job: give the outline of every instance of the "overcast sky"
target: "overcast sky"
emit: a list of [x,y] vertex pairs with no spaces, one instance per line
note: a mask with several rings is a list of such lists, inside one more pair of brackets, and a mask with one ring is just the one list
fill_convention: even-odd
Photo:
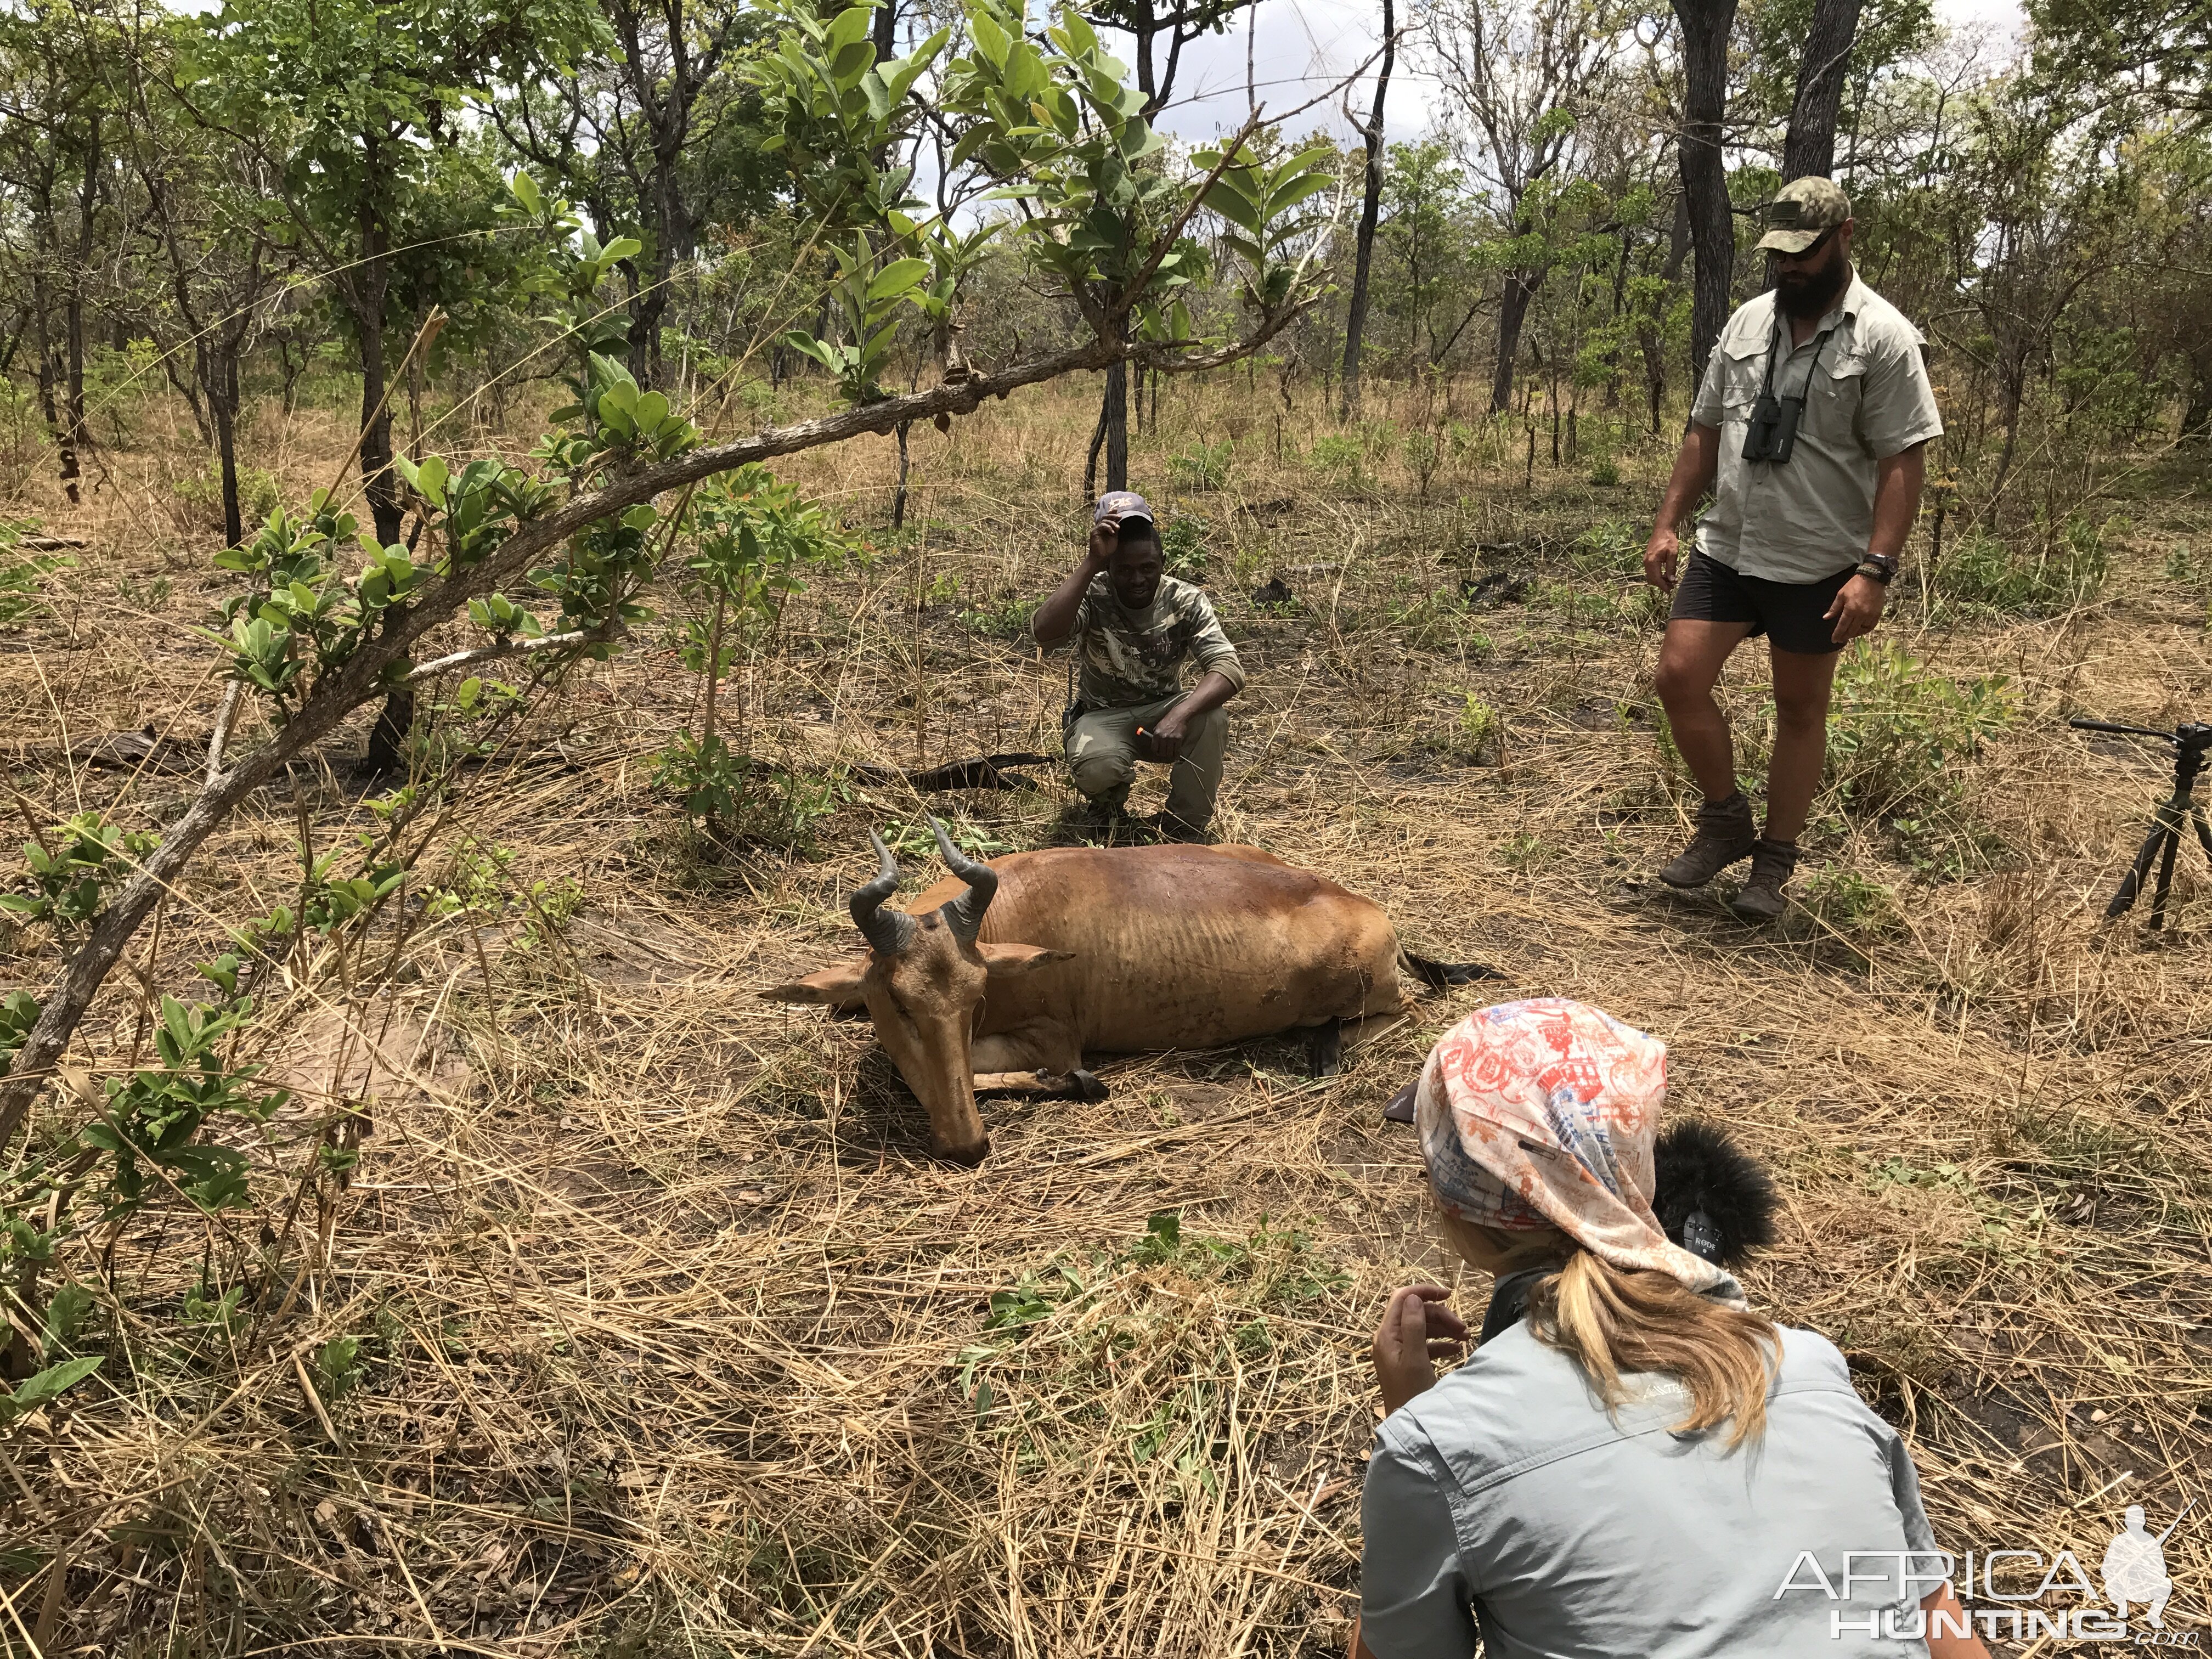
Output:
[[[1260,0],[1224,37],[1208,36],[1186,48],[1177,75],[1176,101],[1159,125],[1185,139],[1197,140],[1234,131],[1248,114],[1247,86],[1248,44],[1254,88],[1271,118],[1321,95],[1377,50],[1381,10],[1376,0]],[[1433,80],[1410,71],[1402,50],[1388,98],[1386,125],[1392,141],[1413,140],[1431,131],[1438,90]],[[1936,16],[1948,24],[1985,24],[2008,36],[2017,31],[2021,15],[2017,0],[1936,0]],[[1303,135],[1324,122],[1346,142],[1352,137],[1338,94],[1288,124],[1292,135]],[[1363,114],[1372,97],[1371,81],[1357,100]],[[1131,62],[1134,54],[1124,38],[1116,54]],[[1401,16],[1411,8],[1401,0]]]

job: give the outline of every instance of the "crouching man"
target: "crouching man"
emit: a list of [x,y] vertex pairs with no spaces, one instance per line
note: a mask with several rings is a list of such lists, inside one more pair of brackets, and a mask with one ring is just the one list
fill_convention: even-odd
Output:
[[[1063,717],[1066,751],[1077,787],[1090,802],[1093,823],[1106,828],[1122,813],[1139,759],[1173,768],[1159,830],[1172,840],[1206,840],[1224,763],[1228,723],[1222,706],[1246,683],[1243,665],[1205,594],[1195,586],[1164,575],[1161,544],[1151,509],[1140,495],[1119,490],[1099,499],[1085,556],[1035,613],[1032,633],[1039,644],[1048,648],[1073,637],[1079,669],[1076,695]],[[1185,659],[1194,659],[1200,678],[1186,691],[1181,683]]]

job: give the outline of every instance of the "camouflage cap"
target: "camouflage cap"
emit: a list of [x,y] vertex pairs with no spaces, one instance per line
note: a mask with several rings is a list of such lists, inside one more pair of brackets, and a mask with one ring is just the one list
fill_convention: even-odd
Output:
[[1766,232],[1757,245],[1759,249],[1789,255],[1802,253],[1824,235],[1851,217],[1851,206],[1846,193],[1830,179],[1810,176],[1791,180],[1762,209]]

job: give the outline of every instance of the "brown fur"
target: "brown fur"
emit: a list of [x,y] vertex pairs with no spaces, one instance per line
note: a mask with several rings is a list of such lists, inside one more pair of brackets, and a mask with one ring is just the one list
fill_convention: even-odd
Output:
[[1255,848],[1161,846],[1112,849],[1072,848],[1017,854],[991,861],[1000,881],[974,947],[963,950],[938,918],[939,907],[967,890],[957,876],[932,886],[907,907],[922,923],[907,950],[888,962],[874,951],[766,994],[775,1000],[867,1006],[880,1039],[932,1116],[933,1142],[945,1156],[979,1158],[988,1147],[972,1095],[978,1073],[1003,1086],[1063,1087],[1087,1054],[1210,1047],[1398,1010],[1402,1004],[1395,932],[1377,905]]

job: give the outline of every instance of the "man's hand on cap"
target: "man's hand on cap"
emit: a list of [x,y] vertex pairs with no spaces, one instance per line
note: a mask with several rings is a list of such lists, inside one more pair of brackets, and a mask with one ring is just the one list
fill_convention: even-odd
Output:
[[1121,520],[1118,514],[1100,519],[1095,522],[1089,538],[1086,557],[1089,562],[1102,568],[1109,562],[1118,539]]

